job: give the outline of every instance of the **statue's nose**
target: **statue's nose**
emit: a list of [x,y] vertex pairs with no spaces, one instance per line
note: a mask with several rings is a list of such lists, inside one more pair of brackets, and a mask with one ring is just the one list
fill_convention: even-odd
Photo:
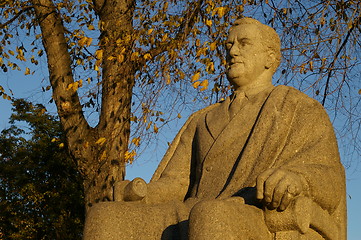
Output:
[[231,48],[229,50],[229,54],[231,57],[235,57],[239,55],[239,48],[235,45],[237,44],[233,44]]

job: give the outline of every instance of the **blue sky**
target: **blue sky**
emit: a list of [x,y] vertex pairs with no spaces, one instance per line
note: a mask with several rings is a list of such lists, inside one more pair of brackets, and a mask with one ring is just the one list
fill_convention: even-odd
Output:
[[[357,240],[361,239],[361,184],[361,166],[357,166],[361,163],[360,159],[348,159],[351,157],[341,155],[342,161],[346,163],[351,162],[352,164],[346,168],[347,179],[348,219],[348,240]],[[0,85],[4,87],[6,90],[11,89],[15,96],[19,98],[25,98],[31,101],[44,104],[48,102],[50,98],[50,92],[43,93],[41,90],[41,86],[46,87],[48,84],[44,77],[48,75],[43,72],[40,73],[35,76],[25,76],[20,72],[11,71],[7,73],[0,72]],[[165,127],[164,131],[160,133],[160,140],[157,145],[149,146],[148,150],[144,151],[137,161],[127,167],[126,179],[132,179],[136,177],[141,177],[148,181],[151,177],[166,149],[167,143],[171,141],[180,127],[181,127],[181,120],[178,124],[173,123],[173,124]],[[11,105],[9,101],[2,98],[0,98],[0,130],[8,126],[8,119],[11,113]],[[47,105],[48,111],[52,113],[56,112],[54,105]],[[339,152],[343,152],[342,145]]]

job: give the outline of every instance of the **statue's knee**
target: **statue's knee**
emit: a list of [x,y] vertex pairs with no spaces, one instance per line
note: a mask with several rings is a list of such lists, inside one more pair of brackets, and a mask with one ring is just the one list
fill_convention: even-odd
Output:
[[140,216],[139,213],[141,211],[137,205],[128,204],[120,202],[102,202],[95,204],[90,208],[86,218],[84,234],[87,237],[83,238],[88,240],[111,239],[125,239],[118,236],[120,231],[125,234],[131,234],[132,229],[131,227],[133,220],[136,216]]
[[97,221],[101,222],[105,219],[103,218],[107,218],[108,213],[112,210],[112,204],[107,202],[103,202],[95,204],[88,210],[87,217],[86,221]]
[[97,239],[108,238],[109,232],[111,227],[110,224],[105,225],[104,223],[109,223],[109,213],[114,212],[114,205],[111,203],[106,202],[98,203],[93,205],[89,210],[87,214],[85,225],[84,234],[84,239],[90,240]]
[[222,218],[222,215],[223,217],[225,211],[227,211],[227,204],[220,200],[206,200],[198,203],[191,209],[190,216],[190,220],[196,218],[196,219],[201,221],[205,221],[216,218]]

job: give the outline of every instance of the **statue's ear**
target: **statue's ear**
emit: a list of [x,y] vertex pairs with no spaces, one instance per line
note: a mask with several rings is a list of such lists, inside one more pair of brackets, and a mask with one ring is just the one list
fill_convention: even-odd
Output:
[[272,50],[268,50],[267,60],[266,63],[265,68],[268,69],[269,69],[275,64],[276,60],[276,56],[274,51]]

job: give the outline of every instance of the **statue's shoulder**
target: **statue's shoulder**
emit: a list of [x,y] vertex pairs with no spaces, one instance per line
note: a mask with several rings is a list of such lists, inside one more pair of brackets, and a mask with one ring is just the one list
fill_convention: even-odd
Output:
[[192,118],[198,117],[202,115],[207,113],[221,104],[224,100],[220,100],[219,102],[212,104],[204,108],[197,111],[190,115],[189,119],[194,119]]
[[286,102],[295,104],[299,105],[316,107],[318,108],[322,108],[323,110],[323,106],[316,100],[310,97],[306,94],[293,87],[283,85],[279,85],[274,88],[274,89],[271,94],[272,98],[281,99]]

